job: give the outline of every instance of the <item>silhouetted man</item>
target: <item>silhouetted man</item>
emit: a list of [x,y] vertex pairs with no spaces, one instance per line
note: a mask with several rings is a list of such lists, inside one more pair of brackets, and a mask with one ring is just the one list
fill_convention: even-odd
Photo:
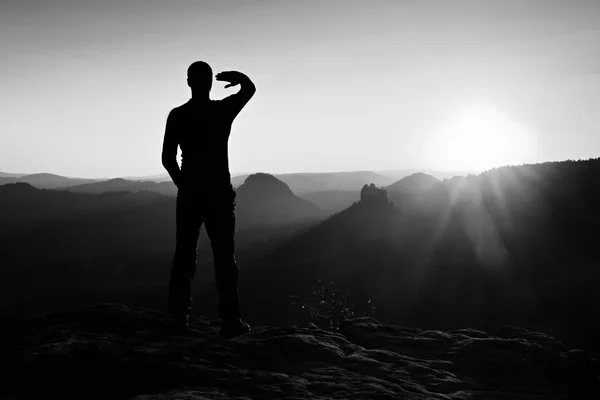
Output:
[[[216,283],[219,297],[218,311],[222,321],[221,335],[232,336],[250,331],[250,326],[243,321],[238,295],[238,269],[234,254],[235,208],[235,192],[231,184],[228,159],[228,142],[232,123],[237,115],[257,90],[251,80],[243,73],[232,71],[221,72],[216,75],[216,80],[230,82],[225,88],[240,84],[241,88],[237,93],[221,100],[211,100],[209,95],[212,87],[213,71],[207,63],[199,61],[190,65],[187,72],[187,81],[192,93],[191,99],[170,112],[167,120],[162,152],[162,163],[178,189],[176,205],[176,248],[171,267],[168,302],[169,312],[172,316],[175,330],[181,332],[187,329],[192,302],[191,285],[196,269],[197,246],[200,229],[204,222],[210,240],[213,253]],[[181,170],[176,159],[178,145],[181,149]]]

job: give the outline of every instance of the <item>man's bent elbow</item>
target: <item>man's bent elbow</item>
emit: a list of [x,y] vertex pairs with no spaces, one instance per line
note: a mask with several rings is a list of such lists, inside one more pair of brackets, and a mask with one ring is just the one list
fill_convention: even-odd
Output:
[[247,86],[243,88],[245,92],[248,99],[252,98],[256,92],[256,87],[252,81],[248,81]]

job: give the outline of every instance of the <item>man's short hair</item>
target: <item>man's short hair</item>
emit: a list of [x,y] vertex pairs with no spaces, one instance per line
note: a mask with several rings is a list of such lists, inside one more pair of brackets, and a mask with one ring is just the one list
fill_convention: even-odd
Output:
[[212,69],[207,62],[200,61],[196,61],[189,66],[187,72],[187,77],[190,83],[195,86],[196,85],[206,86],[212,83],[212,79],[213,75]]

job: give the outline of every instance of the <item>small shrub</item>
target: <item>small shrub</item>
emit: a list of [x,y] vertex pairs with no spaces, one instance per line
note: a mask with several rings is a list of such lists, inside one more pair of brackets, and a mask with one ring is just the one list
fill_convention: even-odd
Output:
[[[344,292],[334,287],[333,280],[326,285],[320,278],[312,288],[309,296],[304,299],[300,299],[296,296],[290,296],[293,304],[308,312],[309,320],[321,328],[331,331],[338,331],[341,323],[347,319],[357,317],[356,313],[355,306],[352,302],[350,292]],[[363,312],[362,315],[372,315],[375,311],[375,307],[369,299],[367,302],[369,311]]]

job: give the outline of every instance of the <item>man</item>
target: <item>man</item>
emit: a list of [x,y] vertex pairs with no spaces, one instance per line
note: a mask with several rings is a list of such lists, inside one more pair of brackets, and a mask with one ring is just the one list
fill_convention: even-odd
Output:
[[[254,84],[245,74],[234,71],[222,72],[216,75],[216,80],[228,82],[226,88],[240,84],[241,88],[237,93],[218,101],[210,100],[213,73],[211,67],[205,62],[199,61],[191,64],[187,72],[187,82],[192,95],[189,101],[171,111],[167,119],[162,152],[162,163],[178,189],[176,205],[176,247],[171,269],[168,299],[168,308],[173,320],[173,326],[176,332],[181,333],[186,331],[192,306],[191,285],[196,269],[197,246],[200,229],[204,222],[210,240],[214,258],[215,276],[219,299],[218,309],[221,320],[221,336],[234,336],[251,331],[250,327],[242,318],[238,295],[238,269],[234,255],[235,203],[236,194],[231,184],[228,160],[228,143],[232,122],[256,91]],[[181,149],[181,169],[176,159],[178,145]]]

